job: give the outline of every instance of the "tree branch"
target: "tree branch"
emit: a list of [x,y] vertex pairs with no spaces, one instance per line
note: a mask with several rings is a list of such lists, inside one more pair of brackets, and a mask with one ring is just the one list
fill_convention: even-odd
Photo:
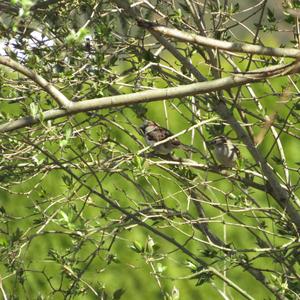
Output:
[[284,71],[288,69],[289,73],[296,73],[300,68],[299,64],[295,64],[294,68],[290,68],[290,65],[281,65],[273,66],[256,70],[243,75],[237,75],[215,80],[174,87],[170,88],[151,90],[128,94],[92,99],[74,103],[65,110],[63,109],[57,109],[49,110],[43,113],[42,116],[28,116],[15,120],[0,125],[0,132],[7,132],[35,124],[41,121],[45,121],[55,119],[69,115],[75,114],[80,112],[84,112],[107,108],[151,102],[201,94],[223,90],[253,82],[261,81],[266,77],[286,75]]
[[291,48],[275,48],[236,42],[235,43],[231,42],[223,41],[198,35],[192,33],[188,33],[151,22],[144,20],[139,19],[138,24],[139,26],[155,32],[168,37],[174,38],[178,41],[187,42],[207,47],[226,51],[244,53],[251,54],[272,56],[279,57],[285,57],[298,58],[300,55],[300,50]]
[[53,97],[53,98],[58,104],[61,108],[66,108],[66,109],[72,106],[73,102],[69,101],[66,96],[63,95],[59,90],[46,80],[42,77],[33,71],[32,71],[24,66],[8,57],[0,56],[0,64],[4,65],[18,72],[19,72],[32,80],[51,96]]

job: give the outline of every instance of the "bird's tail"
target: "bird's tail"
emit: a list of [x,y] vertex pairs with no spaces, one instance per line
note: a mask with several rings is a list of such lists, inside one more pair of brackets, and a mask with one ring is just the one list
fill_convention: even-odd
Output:
[[185,151],[189,152],[193,152],[194,153],[198,152],[198,151],[195,147],[183,144],[180,144],[180,148]]

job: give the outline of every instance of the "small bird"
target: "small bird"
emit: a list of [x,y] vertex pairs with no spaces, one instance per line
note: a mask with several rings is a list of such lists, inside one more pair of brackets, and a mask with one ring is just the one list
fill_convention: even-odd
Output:
[[211,141],[207,142],[207,145],[213,149],[213,152],[216,158],[221,165],[228,168],[234,167],[236,165],[236,161],[240,156],[240,152],[238,148],[232,143],[232,141],[225,136],[218,136],[211,140]]
[[[149,146],[153,146],[154,144],[170,137],[173,135],[169,130],[160,126],[156,123],[152,121],[148,120],[145,120],[143,124],[140,128],[141,132],[145,138],[146,142]],[[167,141],[154,147],[154,151],[156,154],[165,155],[169,154],[173,151],[172,150],[176,148],[184,150],[184,151],[197,152],[197,150],[191,146],[186,145],[181,143],[177,138],[173,138],[173,139]]]

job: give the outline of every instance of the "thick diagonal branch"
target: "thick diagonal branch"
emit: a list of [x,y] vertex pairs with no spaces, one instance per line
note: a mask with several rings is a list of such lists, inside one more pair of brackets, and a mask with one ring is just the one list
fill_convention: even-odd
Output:
[[215,80],[168,88],[152,90],[128,94],[107,97],[92,99],[74,103],[66,109],[54,109],[43,112],[42,116],[28,116],[15,120],[0,125],[0,132],[7,132],[11,131],[38,123],[42,120],[45,121],[60,118],[69,115],[76,114],[80,112],[86,112],[100,109],[131,105],[139,103],[144,103],[158,101],[208,93],[218,91],[224,90],[249,83],[260,81],[269,76],[279,75],[289,68],[289,74],[296,72],[300,67],[296,65],[293,69],[288,65],[278,65],[261,69],[242,75],[236,75],[225,78]]
[[59,90],[45,79],[33,71],[24,66],[8,57],[0,56],[0,64],[4,65],[24,75],[29,78],[33,81],[38,85],[46,92],[58,103],[61,108],[68,109],[72,104],[72,102],[68,100],[66,96],[62,94]]

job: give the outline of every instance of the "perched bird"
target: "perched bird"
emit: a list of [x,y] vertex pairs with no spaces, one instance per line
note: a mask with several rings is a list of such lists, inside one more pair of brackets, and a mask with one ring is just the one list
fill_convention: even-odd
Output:
[[236,165],[236,160],[239,158],[240,154],[239,150],[232,142],[232,141],[225,136],[218,136],[211,140],[211,141],[207,142],[208,146],[211,147],[216,158],[221,165],[228,168],[233,167]]
[[[162,141],[172,136],[173,134],[167,129],[160,126],[156,123],[152,121],[146,120],[145,120],[143,124],[140,128],[141,132],[143,135],[148,145],[151,146],[158,142]],[[166,155],[171,153],[173,149],[177,148],[180,149],[187,151],[193,152],[197,152],[197,150],[191,146],[185,145],[180,142],[176,137],[154,147],[154,149],[155,153],[163,155]]]

